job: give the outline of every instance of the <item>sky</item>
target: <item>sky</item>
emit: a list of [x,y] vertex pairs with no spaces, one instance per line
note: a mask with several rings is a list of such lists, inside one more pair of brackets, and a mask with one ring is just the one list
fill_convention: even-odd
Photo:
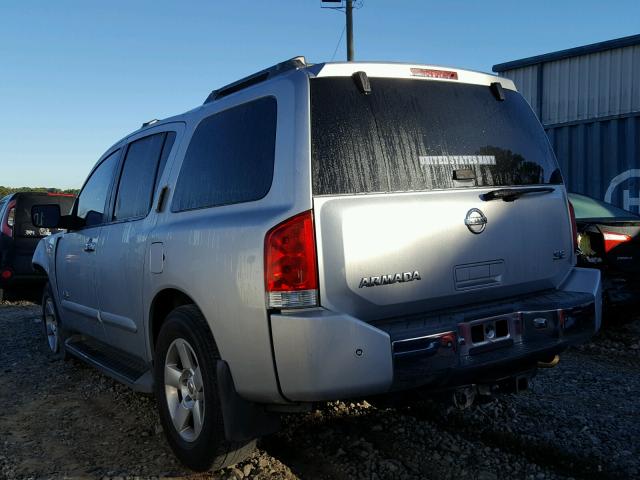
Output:
[[[344,13],[321,8],[321,0],[248,0],[230,1],[208,0],[0,0],[0,185],[79,188],[95,162],[108,147],[152,118],[163,118],[183,112],[201,104],[211,90],[286,59],[302,54],[312,63],[345,59],[345,35],[337,45],[344,27]],[[640,0],[619,0],[604,2],[600,0],[510,1],[362,0],[354,14],[355,60],[389,60],[444,65],[490,72],[494,64],[567,48],[640,33]]]

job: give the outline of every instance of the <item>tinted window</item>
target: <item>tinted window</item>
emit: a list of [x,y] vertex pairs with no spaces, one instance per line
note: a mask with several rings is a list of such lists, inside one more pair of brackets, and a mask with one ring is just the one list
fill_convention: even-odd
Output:
[[78,199],[77,216],[85,221],[86,226],[92,226],[102,224],[106,204],[106,200],[118,161],[118,150],[109,156],[100,164],[87,181]]
[[128,147],[120,179],[116,200],[114,219],[120,220],[146,216],[149,211],[151,205],[159,162],[166,136],[164,132],[139,139],[131,143]]
[[268,97],[235,107],[207,118],[200,123],[194,133],[185,156],[177,184],[172,207],[172,211],[177,211],[256,200],[265,196],[269,190],[272,182],[275,145],[277,105],[274,97]]
[[[350,77],[311,79],[311,104],[313,189],[315,194],[341,194],[425,190],[464,187],[477,187],[558,183],[562,181],[555,158],[541,126],[523,97],[516,92],[504,89],[505,101],[498,101],[489,87],[450,82],[379,78],[370,78],[372,92],[368,95],[362,94]],[[460,174],[471,175],[471,180],[460,181]]]

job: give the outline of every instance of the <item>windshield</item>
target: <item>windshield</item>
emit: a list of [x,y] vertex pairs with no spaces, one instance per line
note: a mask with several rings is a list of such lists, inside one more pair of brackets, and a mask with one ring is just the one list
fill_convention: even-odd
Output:
[[569,198],[574,208],[576,219],[585,219],[596,218],[600,219],[607,218],[619,218],[640,219],[640,216],[626,210],[624,210],[608,203],[600,201],[590,197],[582,195],[570,193]]
[[315,195],[413,191],[469,187],[511,186],[562,183],[558,165],[543,129],[523,97],[516,92],[504,89],[505,101],[498,101],[489,87],[451,82],[385,78],[370,78],[371,94],[362,94],[351,77],[311,78],[311,115],[313,190]]

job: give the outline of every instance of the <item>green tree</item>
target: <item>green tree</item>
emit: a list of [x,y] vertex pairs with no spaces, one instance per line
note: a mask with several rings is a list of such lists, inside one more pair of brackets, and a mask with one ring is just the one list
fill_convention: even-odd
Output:
[[0,198],[12,193],[21,192],[39,192],[62,193],[69,193],[77,195],[80,189],[64,189],[41,187],[12,187],[0,186]]

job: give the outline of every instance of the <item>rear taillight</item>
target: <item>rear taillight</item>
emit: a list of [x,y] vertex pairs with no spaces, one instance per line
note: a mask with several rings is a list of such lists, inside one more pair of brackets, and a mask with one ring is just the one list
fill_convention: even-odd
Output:
[[568,206],[570,215],[572,231],[572,232],[574,251],[578,251],[578,235],[577,226],[574,207],[570,201],[568,201]]
[[0,278],[2,278],[4,280],[8,280],[12,278],[13,274],[13,272],[9,269],[5,269],[1,271],[0,272]]
[[318,302],[318,278],[313,217],[312,211],[306,211],[283,222],[269,231],[265,238],[265,283],[267,298],[267,304],[269,308],[295,308],[316,306]]
[[631,241],[631,236],[624,234],[609,232],[602,232],[604,240],[604,245],[605,253],[609,252],[620,244]]
[[15,212],[16,200],[12,200],[14,201],[9,202],[6,212],[2,221],[2,233],[8,236],[13,237],[13,233],[15,220]]

